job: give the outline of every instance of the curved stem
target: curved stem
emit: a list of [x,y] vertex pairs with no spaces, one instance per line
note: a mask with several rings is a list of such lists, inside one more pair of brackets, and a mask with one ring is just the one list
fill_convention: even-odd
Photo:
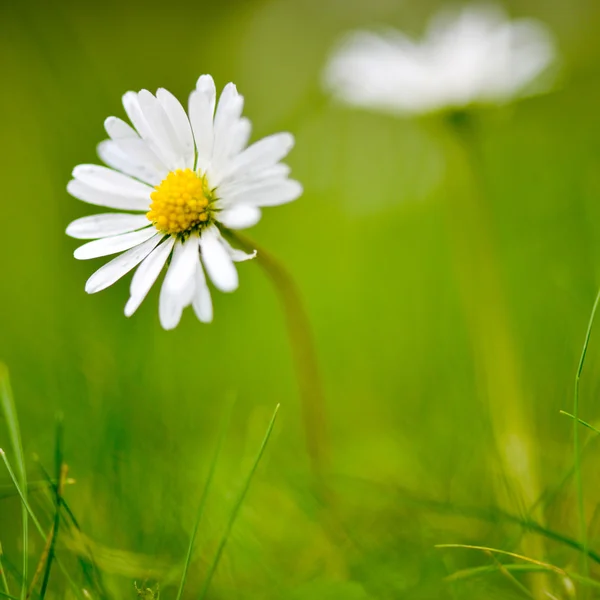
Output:
[[581,473],[581,467],[579,427],[579,400],[580,380],[587,352],[594,320],[600,300],[600,290],[599,290],[594,303],[588,323],[586,334],[578,367],[575,378],[573,409],[573,427],[575,478],[578,508],[579,524],[579,534],[581,543],[584,550],[583,555],[583,574],[587,576],[589,574],[588,545],[588,540],[584,501],[583,484]]
[[249,252],[257,251],[257,260],[273,284],[282,304],[285,314],[288,335],[291,347],[299,390],[306,444],[312,471],[317,483],[317,489],[325,501],[324,477],[327,470],[329,456],[325,399],[309,319],[303,304],[300,292],[292,276],[282,263],[269,253],[255,244],[252,240],[236,231],[222,230],[225,234]]

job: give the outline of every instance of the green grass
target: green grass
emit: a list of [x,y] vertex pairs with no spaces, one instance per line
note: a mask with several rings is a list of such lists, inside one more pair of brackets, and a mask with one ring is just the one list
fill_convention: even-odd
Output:
[[[28,567],[28,543],[29,539],[28,526],[27,487],[27,478],[24,453],[17,413],[6,367],[0,362],[0,393],[1,411],[5,419],[12,451],[17,465],[17,477],[13,472],[3,450],[0,447],[0,455],[3,459],[22,501],[21,517],[22,523],[22,567],[21,600],[25,600],[27,593]],[[5,578],[3,583],[8,592]]]
[[[28,530],[24,527],[23,536],[24,556],[23,561],[24,567],[20,575],[22,596],[30,599],[40,581],[39,592],[40,600],[45,598],[49,583],[52,564],[55,558],[56,546],[63,509],[79,534],[83,534],[75,517],[62,497],[67,473],[62,447],[62,419],[58,419],[57,425],[55,457],[56,477],[55,483],[47,476],[48,484],[53,490],[55,507],[49,534],[45,534],[43,527],[33,511],[25,494],[27,487],[27,474],[23,471],[23,478],[19,481],[4,451],[0,448],[0,455],[21,502],[26,517],[30,518],[45,544],[31,581],[28,578]],[[206,597],[230,536],[272,432],[280,405],[277,404],[255,458],[234,503],[199,593],[202,600]],[[230,401],[202,492],[177,594],[177,600],[182,597],[194,551],[195,542],[215,472],[219,456],[225,439],[234,403]],[[11,438],[20,442],[20,433],[16,411],[8,383],[8,377],[5,372],[3,394],[3,413],[11,427]],[[90,598],[87,590],[75,581],[79,574],[68,573],[64,563],[56,559],[76,598]],[[9,587],[5,572],[0,561],[0,570],[5,591],[0,591],[0,597],[15,598],[9,592]],[[139,594],[147,594],[158,597],[159,591],[155,592],[150,588],[136,588]],[[100,598],[107,597],[101,587],[96,587]],[[93,555],[88,546],[89,558],[93,562]],[[158,583],[156,590],[161,589]],[[0,546],[0,559],[2,554]],[[85,576],[85,564],[83,570]]]
[[[600,281],[600,46],[600,7],[586,0],[505,1],[511,15],[539,17],[555,32],[561,52],[561,74],[554,92],[477,114],[486,206],[507,328],[493,319],[494,301],[471,311],[481,279],[464,277],[454,246],[468,232],[456,211],[469,178],[457,150],[446,143],[437,120],[395,118],[336,106],[319,91],[320,73],[327,52],[342,31],[360,27],[399,27],[416,35],[441,1],[417,2],[313,0],[146,3],[142,9],[119,1],[46,3],[36,0],[0,6],[1,115],[0,360],[8,366],[14,397],[1,386],[0,444],[26,501],[25,505],[0,460],[1,592],[21,599],[34,575],[57,516],[56,413],[64,414],[63,461],[69,466],[52,563],[45,561],[32,600],[37,600],[49,564],[46,600],[75,597],[85,588],[93,599],[136,599],[135,581],[143,590],[160,585],[161,600],[199,598],[275,405],[282,402],[277,424],[220,557],[205,600],[464,600],[525,598],[526,594],[507,573],[533,594],[536,577],[544,577],[556,598],[569,598],[559,576],[534,564],[472,550],[439,550],[434,545],[448,542],[499,549],[553,565],[570,575],[578,596],[600,597],[588,581],[600,582],[599,441],[600,344],[595,330],[588,343],[574,408],[573,385],[589,315]],[[71,256],[77,243],[63,235],[69,221],[96,211],[65,194],[72,166],[93,161],[107,115],[124,116],[119,97],[129,89],[166,87],[184,100],[201,72],[212,72],[219,87],[233,79],[243,95],[254,139],[281,130],[293,131],[297,141],[288,163],[306,191],[300,201],[268,210],[249,236],[284,264],[299,286],[314,339],[325,399],[317,405],[327,419],[324,479],[331,497],[316,492],[293,361],[283,309],[257,260],[239,264],[240,288],[234,295],[214,293],[215,320],[205,327],[187,312],[175,332],[163,332],[158,325],[156,289],[130,320],[123,316],[129,280],[90,297],[83,290],[85,280],[103,261],[79,262]],[[516,458],[511,465],[525,481],[535,476],[538,494],[532,502],[511,490],[495,436],[509,406],[522,408],[531,465]],[[237,401],[214,468],[212,464],[230,396]],[[480,362],[483,344],[498,385],[491,389]],[[517,443],[504,445],[505,457],[520,456]],[[511,352],[506,351],[504,331],[510,328]],[[523,550],[532,538],[540,551]]]

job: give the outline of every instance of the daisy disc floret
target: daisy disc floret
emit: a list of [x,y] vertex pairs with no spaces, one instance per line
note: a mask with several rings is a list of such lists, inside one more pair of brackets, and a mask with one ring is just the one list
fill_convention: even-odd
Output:
[[279,205],[296,199],[302,192],[301,184],[289,178],[290,167],[280,162],[293,147],[293,137],[288,133],[275,134],[248,145],[251,123],[242,116],[243,99],[232,82],[226,85],[217,103],[215,84],[210,75],[202,75],[190,96],[187,113],[177,99],[165,89],[159,89],[155,96],[146,90],[125,93],[123,104],[132,126],[117,117],[109,117],[104,124],[109,138],[98,145],[98,155],[107,166],[78,165],[67,187],[70,194],[84,202],[121,211],[98,214],[78,219],[69,225],[66,233],[75,238],[93,240],[75,250],[75,258],[88,259],[119,254],[88,278],[85,289],[90,294],[106,288],[134,269],[125,315],[132,316],[168,264],[159,299],[159,320],[165,329],[173,329],[179,322],[184,308],[191,305],[200,321],[211,322],[213,314],[212,302],[206,276],[218,290],[230,292],[238,288],[238,275],[234,263],[255,257],[231,246],[222,234],[223,228],[234,230],[251,227],[260,220],[262,207]]

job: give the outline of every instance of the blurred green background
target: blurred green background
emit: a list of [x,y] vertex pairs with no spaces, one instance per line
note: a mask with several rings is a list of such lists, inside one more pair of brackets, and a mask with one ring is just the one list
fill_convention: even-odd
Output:
[[[250,466],[276,402],[282,404],[278,422],[209,594],[214,599],[524,598],[524,593],[498,572],[453,583],[444,579],[458,569],[491,562],[474,551],[434,549],[437,543],[462,542],[518,550],[523,529],[514,521],[527,518],[527,508],[499,496],[504,474],[493,445],[494,422],[477,374],[463,286],[452,257],[448,215],[463,178],[439,129],[428,120],[398,119],[335,106],[320,92],[320,73],[331,45],[348,28],[390,25],[418,36],[440,1],[342,0],[191,2],[8,2],[0,4],[1,127],[0,358],[10,369],[27,457],[52,465],[56,412],[65,414],[65,457],[75,481],[66,496],[95,547],[112,597],[135,598],[133,580],[158,580],[165,598],[172,597],[225,404],[235,394],[235,411],[201,530],[187,595],[195,597],[242,480]],[[255,262],[241,264],[241,288],[231,296],[214,293],[215,322],[204,327],[188,309],[175,332],[161,331],[155,289],[133,319],[123,317],[130,277],[98,295],[86,296],[83,282],[103,261],[77,262],[71,255],[78,243],[63,235],[68,222],[96,210],[68,196],[65,187],[75,164],[94,162],[106,115],[125,116],[119,100],[126,90],[168,88],[184,101],[201,73],[212,73],[219,87],[232,80],[244,96],[255,139],[281,129],[294,132],[297,144],[288,161],[306,190],[300,201],[265,213],[251,236],[283,260],[301,286],[312,323],[326,392],[332,460],[327,479],[335,494],[334,520],[345,533],[344,544],[329,532],[312,490],[297,391],[282,312],[270,283]],[[493,243],[508,314],[525,418],[540,493],[553,492],[572,466],[572,421],[558,412],[571,409],[574,374],[600,272],[600,4],[595,0],[514,0],[506,6],[512,16],[534,16],[547,24],[556,36],[561,55],[559,80],[553,93],[478,113]],[[562,535],[577,538],[576,504],[571,480],[545,503],[535,519]],[[597,484],[600,449],[592,439],[583,464],[591,547],[600,549],[600,488]],[[600,340],[592,339],[582,390],[582,419],[600,420]],[[8,561],[19,566],[20,504],[11,496],[0,500],[0,539]],[[539,537],[539,558],[576,571],[580,554],[563,543]],[[67,597],[59,575],[51,588],[55,597]],[[484,338],[495,334],[492,322],[474,333]],[[32,566],[42,548],[32,534]],[[556,579],[551,582],[557,598],[566,594]],[[9,448],[5,428],[0,428],[0,447]],[[32,460],[31,478],[39,478]]]

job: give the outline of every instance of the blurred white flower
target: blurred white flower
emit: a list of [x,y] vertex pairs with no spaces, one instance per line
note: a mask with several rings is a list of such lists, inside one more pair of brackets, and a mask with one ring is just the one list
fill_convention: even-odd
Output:
[[200,321],[212,321],[212,302],[204,271],[218,290],[230,292],[238,288],[238,275],[234,263],[255,257],[232,247],[222,236],[220,228],[241,229],[257,224],[261,216],[261,207],[279,205],[296,199],[303,190],[298,182],[288,179],[290,168],[280,162],[292,148],[294,141],[290,133],[280,133],[267,137],[247,147],[251,129],[250,122],[242,116],[243,100],[232,83],[225,86],[217,104],[214,80],[208,75],[202,75],[189,99],[189,117],[177,99],[165,89],[159,89],[155,96],[146,90],[125,93],[123,105],[133,127],[115,116],[104,121],[109,138],[99,144],[98,155],[109,166],[78,165],[67,188],[71,195],[88,203],[123,211],[83,217],[71,223],[66,234],[79,239],[95,239],[75,250],[75,258],[88,259],[122,253],[93,274],[86,283],[86,292],[93,293],[105,289],[136,267],[125,312],[128,317],[135,312],[169,261],[159,300],[159,320],[165,329],[173,329],[179,322],[184,308],[191,305]]
[[553,61],[556,53],[553,37],[543,24],[530,19],[509,20],[501,8],[491,5],[473,5],[456,12],[442,12],[433,18],[422,41],[412,41],[401,32],[390,30],[380,33],[358,31],[348,34],[334,51],[324,72],[324,87],[344,103],[399,114],[418,114],[449,108],[460,108],[475,103],[502,103],[517,97],[542,90],[530,87]]

